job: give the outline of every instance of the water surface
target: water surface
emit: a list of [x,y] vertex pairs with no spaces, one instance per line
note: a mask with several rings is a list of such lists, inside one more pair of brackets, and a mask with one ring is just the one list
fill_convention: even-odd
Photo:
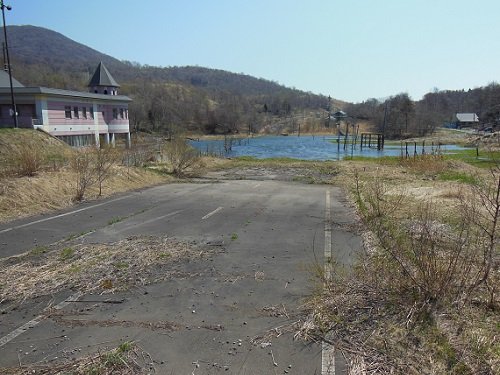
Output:
[[[359,143],[354,146],[349,138],[345,145],[343,137],[338,144],[338,138],[335,136],[264,136],[260,137],[232,139],[231,145],[223,140],[209,140],[191,141],[191,144],[203,154],[209,154],[229,157],[250,156],[261,159],[282,157],[309,160],[339,160],[353,156],[377,157],[406,155],[406,145],[386,145],[383,150],[377,150],[376,146],[371,148],[365,147],[361,148]],[[434,153],[438,151],[438,145],[427,144],[423,149],[421,142],[417,147],[417,154],[428,153]],[[454,145],[441,145],[438,152],[447,153],[463,149],[465,148]],[[414,155],[415,150],[413,143],[408,146],[409,157]]]

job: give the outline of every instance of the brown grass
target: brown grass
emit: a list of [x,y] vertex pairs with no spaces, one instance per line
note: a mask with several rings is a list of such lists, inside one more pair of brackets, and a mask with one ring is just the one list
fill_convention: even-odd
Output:
[[[3,222],[72,206],[76,188],[76,175],[68,167],[56,172],[45,171],[39,172],[35,177],[7,177],[0,180],[0,222]],[[173,180],[171,177],[159,175],[141,168],[118,166],[114,166],[112,175],[103,185],[102,193],[104,197],[118,193],[166,182]],[[89,188],[86,194],[87,199],[96,199],[99,195],[99,189],[97,185]]]

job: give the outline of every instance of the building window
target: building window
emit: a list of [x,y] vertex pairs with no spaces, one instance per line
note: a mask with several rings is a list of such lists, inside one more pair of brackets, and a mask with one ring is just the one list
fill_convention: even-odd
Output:
[[87,119],[87,109],[86,107],[82,107],[82,117],[85,119]]
[[120,108],[120,118],[123,119],[124,119],[124,109],[122,108]]
[[72,106],[65,106],[65,117],[66,119],[70,119],[72,118],[71,107]]
[[94,119],[94,111],[93,107],[90,107],[90,115],[91,119]]
[[77,118],[78,120],[79,116],[79,110],[77,106],[73,107],[74,118]]
[[118,110],[117,108],[113,108],[113,119],[117,119],[118,117]]
[[128,119],[128,111],[126,108],[125,113],[125,118]]

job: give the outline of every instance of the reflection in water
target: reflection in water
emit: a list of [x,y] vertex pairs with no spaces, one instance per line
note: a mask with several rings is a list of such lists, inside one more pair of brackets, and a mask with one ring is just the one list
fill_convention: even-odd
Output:
[[[409,144],[407,149],[405,144],[399,145],[386,145],[383,150],[377,150],[376,145],[373,149],[365,147],[361,149],[359,143],[354,146],[349,138],[344,142],[343,138],[337,143],[337,137],[327,136],[264,136],[249,138],[233,138],[231,142],[222,140],[210,140],[190,141],[191,145],[197,149],[203,154],[231,157],[250,156],[257,158],[275,158],[280,157],[310,160],[338,160],[355,156],[375,157],[390,156],[405,156],[407,151],[412,158],[416,150],[413,143]],[[416,149],[418,156],[424,152],[428,154],[439,152],[447,153],[465,148],[453,145],[444,145],[426,144],[424,149],[421,142]]]

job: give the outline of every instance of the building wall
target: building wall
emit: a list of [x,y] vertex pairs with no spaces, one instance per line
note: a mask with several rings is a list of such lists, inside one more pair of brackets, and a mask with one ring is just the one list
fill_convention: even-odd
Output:
[[[84,134],[95,133],[103,134],[108,133],[129,133],[128,109],[128,105],[123,103],[109,104],[102,104],[98,101],[68,100],[51,100],[50,97],[47,101],[47,115],[48,123],[44,121],[44,130],[56,135]],[[71,115],[69,119],[66,114],[67,107],[70,107]],[[78,118],[75,114],[75,107],[78,107]],[[117,118],[114,118],[114,109],[118,115]],[[86,116],[84,116],[83,108],[86,108]],[[121,113],[125,115],[121,119]],[[92,108],[94,112],[92,118]]]

